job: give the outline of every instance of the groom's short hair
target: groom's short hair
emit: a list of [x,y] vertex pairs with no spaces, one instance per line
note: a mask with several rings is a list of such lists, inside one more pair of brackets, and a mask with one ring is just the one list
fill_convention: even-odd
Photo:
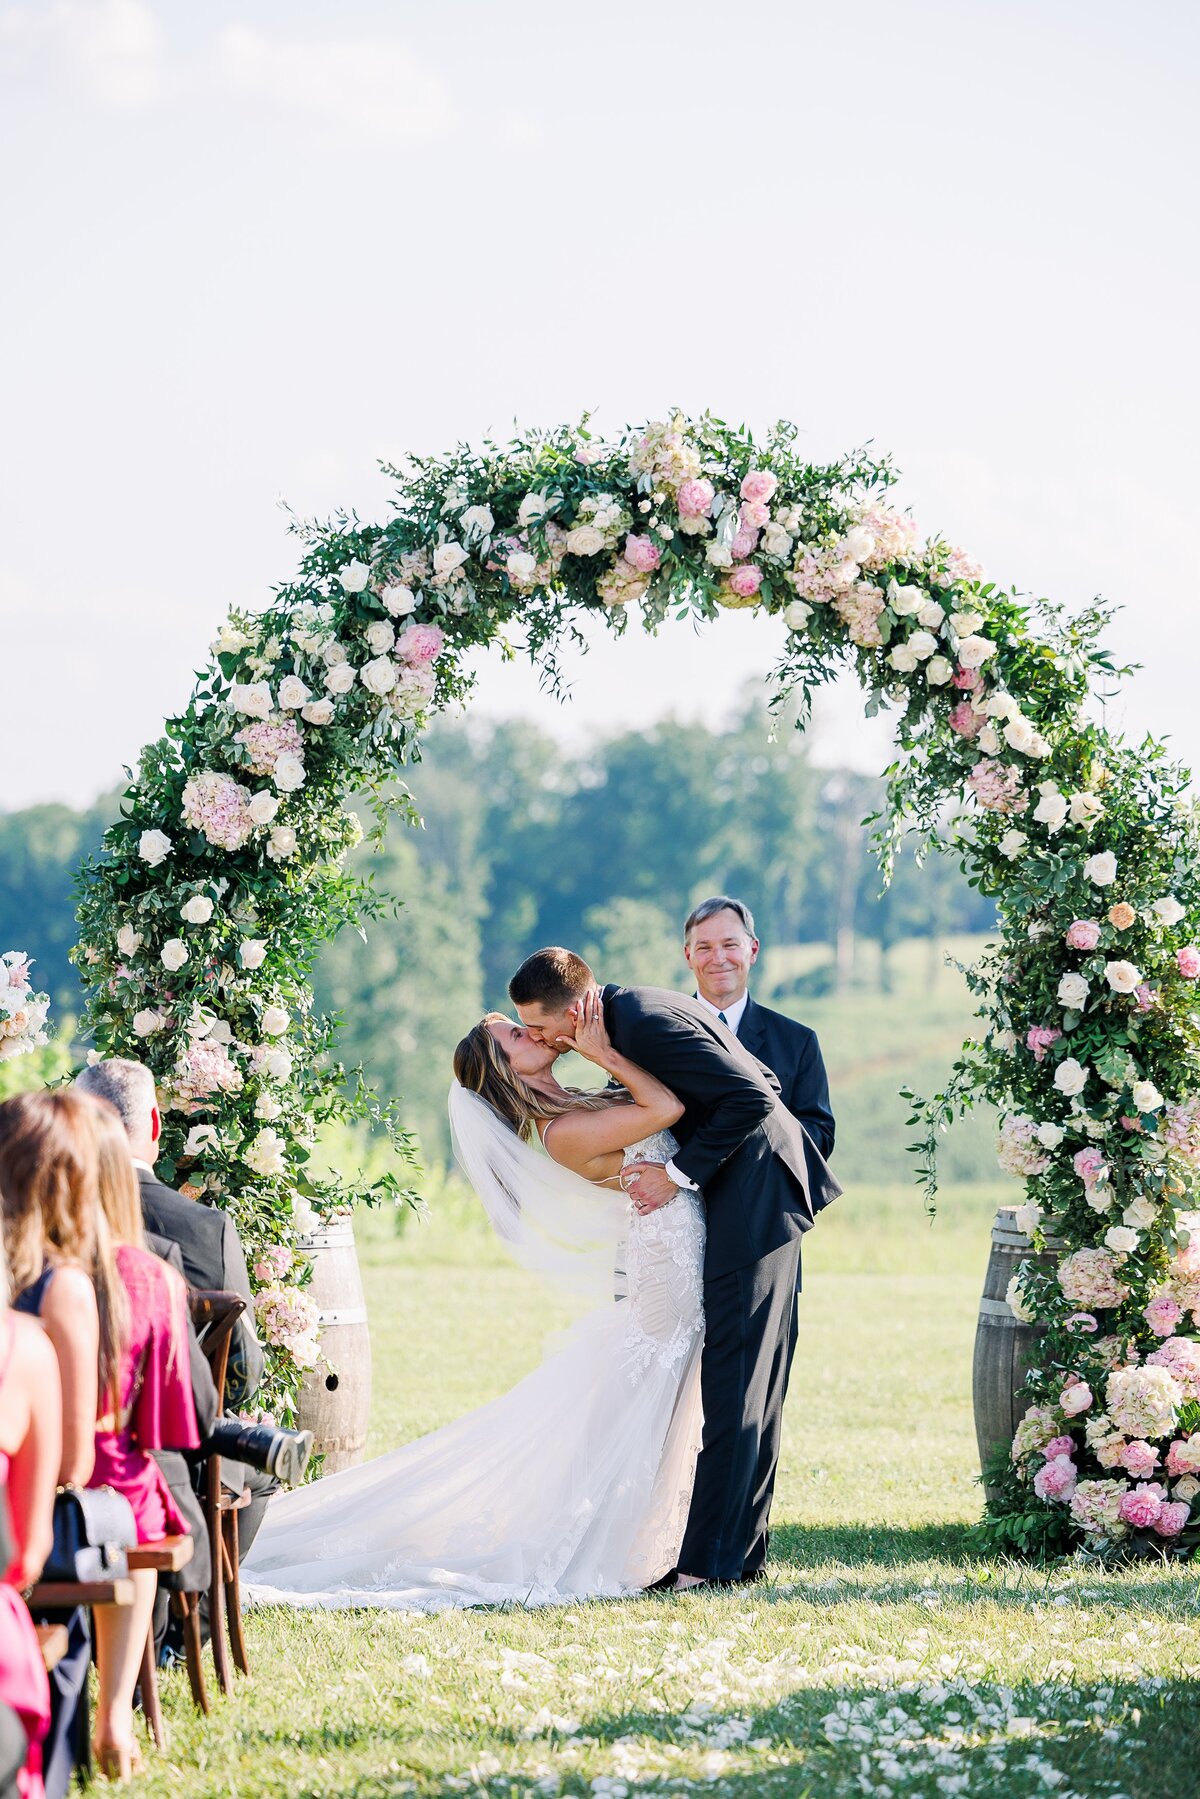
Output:
[[508,993],[515,1006],[538,1004],[552,1008],[561,1008],[577,998],[594,983],[594,975],[587,962],[570,950],[555,945],[537,950],[525,959],[510,980]]

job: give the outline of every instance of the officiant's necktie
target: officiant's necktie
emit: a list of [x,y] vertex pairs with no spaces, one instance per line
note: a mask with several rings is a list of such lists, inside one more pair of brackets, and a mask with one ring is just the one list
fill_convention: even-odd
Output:
[[728,1026],[728,1020],[725,1013],[722,1011],[718,1011],[718,1018],[722,1024]]

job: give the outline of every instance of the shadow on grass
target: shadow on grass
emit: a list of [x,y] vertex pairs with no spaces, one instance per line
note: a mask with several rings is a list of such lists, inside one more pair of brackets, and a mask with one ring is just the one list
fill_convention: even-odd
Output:
[[853,1567],[864,1563],[885,1566],[937,1561],[956,1565],[979,1560],[970,1546],[970,1526],[949,1523],[907,1527],[886,1525],[836,1525],[782,1524],[771,1529],[771,1561],[804,1570],[823,1567],[834,1562]]

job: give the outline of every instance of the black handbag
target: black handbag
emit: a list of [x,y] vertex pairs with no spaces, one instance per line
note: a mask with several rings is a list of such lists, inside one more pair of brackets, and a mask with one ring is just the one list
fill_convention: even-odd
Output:
[[53,1517],[53,1544],[40,1579],[47,1583],[89,1583],[121,1579],[128,1575],[127,1550],[137,1544],[137,1525],[130,1502],[112,1487],[84,1488],[70,1486],[57,1489]]

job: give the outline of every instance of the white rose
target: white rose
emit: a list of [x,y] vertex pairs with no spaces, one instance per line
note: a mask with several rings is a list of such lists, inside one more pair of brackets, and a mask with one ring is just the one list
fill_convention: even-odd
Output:
[[267,853],[270,858],[275,860],[286,859],[294,853],[297,847],[297,839],[295,830],[285,826],[277,826],[272,831],[268,840]]
[[565,546],[567,552],[580,556],[590,556],[598,553],[605,548],[605,539],[603,533],[591,525],[582,525],[574,528],[566,535]]
[[377,695],[387,694],[397,683],[397,669],[393,660],[385,655],[381,655],[365,664],[360,671],[360,678],[364,686]]
[[279,1117],[283,1110],[281,1103],[268,1093],[264,1092],[259,1095],[253,1108],[255,1117],[263,1121],[270,1121]]
[[800,600],[794,600],[784,607],[782,615],[785,624],[790,631],[798,632],[806,628],[812,616],[813,608],[808,604]]
[[1078,972],[1068,972],[1061,977],[1057,990],[1057,997],[1060,1004],[1072,1010],[1081,1010],[1086,1003],[1090,990],[1088,981]]
[[918,624],[922,627],[934,632],[938,631],[944,622],[946,616],[945,609],[936,601],[932,599],[926,599],[916,615]]
[[1014,1216],[1014,1222],[1018,1230],[1030,1236],[1042,1218],[1042,1208],[1035,1201],[1027,1201],[1015,1209]]
[[933,655],[926,665],[925,672],[926,681],[931,685],[938,686],[947,684],[952,678],[954,671],[953,664],[943,655]]
[[1121,1225],[1108,1228],[1103,1241],[1108,1248],[1118,1254],[1126,1254],[1136,1250],[1138,1243],[1138,1234],[1136,1230]]
[[537,560],[529,551],[515,550],[508,554],[505,565],[508,576],[515,583],[523,584],[532,580],[536,572]]
[[370,578],[370,568],[359,560],[353,560],[340,570],[337,578],[346,593],[359,593],[366,587]]
[[1177,1481],[1172,1489],[1173,1496],[1176,1500],[1190,1503],[1200,1491],[1200,1480],[1190,1475],[1186,1475]]
[[280,803],[278,797],[265,789],[253,794],[248,806],[248,812],[253,824],[260,826],[270,823],[277,813]]
[[1159,1208],[1153,1201],[1144,1196],[1139,1196],[1122,1213],[1122,1223],[1139,1230],[1147,1230],[1157,1223]]
[[271,1045],[264,1061],[265,1070],[271,1078],[282,1081],[288,1080],[291,1076],[293,1064],[291,1055],[284,1047]]
[[267,944],[265,940],[246,939],[239,945],[239,958],[242,968],[249,970],[254,970],[261,966],[266,956],[267,950]]
[[1133,1103],[1138,1114],[1150,1114],[1163,1106],[1163,1097],[1153,1082],[1145,1080],[1134,1083],[1132,1090]]
[[1061,1126],[1052,1122],[1048,1122],[1037,1126],[1036,1135],[1039,1143],[1048,1150],[1052,1151],[1058,1148],[1064,1139],[1066,1133]]
[[335,639],[330,638],[323,643],[320,651],[321,657],[327,666],[343,663],[347,661],[347,653],[343,645]]
[[241,715],[252,718],[267,719],[273,708],[273,701],[269,684],[261,681],[253,683],[232,683],[228,699],[229,708]]
[[530,492],[523,499],[518,510],[518,520],[521,525],[527,525],[544,517],[550,509],[550,499],[546,493]]
[[150,867],[156,867],[165,859],[172,847],[172,840],[161,831],[153,829],[144,831],[139,835],[138,854]]
[[181,909],[181,916],[184,921],[191,924],[205,924],[212,918],[214,908],[212,900],[204,896],[197,895],[190,898]]
[[403,583],[395,582],[383,587],[381,598],[389,613],[395,617],[406,616],[415,610],[417,604],[416,597],[411,588]]
[[310,691],[302,679],[293,674],[284,677],[280,684],[278,696],[278,702],[281,709],[292,710],[301,708],[311,697]]
[[311,725],[320,727],[330,723],[334,714],[334,706],[332,700],[326,698],[309,702],[303,707],[301,715],[304,720]]
[[275,1130],[268,1126],[263,1129],[242,1149],[241,1160],[256,1173],[267,1178],[282,1174],[285,1170],[284,1145],[283,1140]]
[[226,1044],[231,1043],[233,1035],[231,1027],[225,1019],[214,1018],[209,1024],[206,1033],[207,1038],[215,1042]]
[[1109,961],[1105,967],[1105,975],[1109,985],[1113,991],[1124,994],[1133,993],[1141,983],[1142,975],[1138,968],[1127,960]]
[[490,535],[494,527],[494,517],[490,509],[484,505],[475,505],[466,509],[460,516],[460,526],[470,536],[484,538]]
[[1159,923],[1168,928],[1179,922],[1185,915],[1186,910],[1174,895],[1167,895],[1153,902],[1150,909]]
[[265,1033],[271,1037],[277,1037],[284,1034],[288,1030],[290,1023],[290,1016],[285,1008],[275,1005],[270,1005],[265,1008],[262,1015],[262,1026]]
[[989,722],[982,727],[977,738],[977,745],[985,755],[993,756],[997,754],[1001,747],[1001,741],[994,725]]
[[969,637],[978,630],[984,621],[982,614],[977,611],[966,610],[952,613],[950,619],[951,625],[959,637]]
[[1003,736],[1010,747],[1020,753],[1029,754],[1037,734],[1032,722],[1018,712],[1010,716],[1003,729]]
[[132,925],[126,924],[119,929],[116,935],[116,943],[119,953],[126,958],[132,957],[144,941],[142,935],[135,930]]
[[989,717],[1002,721],[1010,718],[1019,711],[1017,703],[1011,695],[1003,690],[998,690],[987,699],[982,708]]
[[1071,796],[1070,807],[1071,822],[1076,825],[1085,825],[1093,822],[1103,814],[1103,802],[1097,795],[1089,792],[1078,792]]
[[306,776],[305,764],[302,756],[292,752],[283,752],[277,758],[272,777],[277,788],[282,792],[293,792],[303,786]]
[[1058,1064],[1054,1076],[1054,1085],[1064,1095],[1072,1097],[1081,1093],[1086,1085],[1090,1072],[1090,1067],[1082,1064],[1074,1058],[1068,1057]]
[[1066,798],[1057,791],[1043,793],[1034,811],[1033,816],[1035,820],[1046,825],[1051,832],[1057,832],[1066,822],[1068,808]]
[[876,549],[876,539],[869,529],[862,525],[856,525],[849,530],[839,546],[839,554],[844,558],[860,564],[868,560]]
[[435,574],[442,576],[449,576],[468,559],[468,553],[462,545],[452,540],[438,546],[433,555],[433,566]]
[[917,614],[925,603],[928,597],[921,589],[911,586],[901,585],[892,580],[888,586],[886,596],[888,606],[896,617],[905,617]]
[[356,670],[350,662],[344,661],[335,664],[327,669],[324,678],[324,685],[328,693],[335,695],[342,695],[350,691],[356,680]]
[[1101,852],[1090,857],[1083,863],[1083,875],[1096,886],[1107,886],[1112,884],[1116,878],[1118,865],[1116,856],[1111,852]]
[[135,1034],[140,1038],[148,1037],[163,1028],[167,1021],[165,1015],[155,1009],[147,1008],[134,1013],[132,1024]]
[[1000,853],[1007,859],[1014,860],[1021,854],[1028,842],[1026,834],[1016,828],[1006,831],[999,844]]
[[166,969],[173,972],[179,970],[189,960],[189,953],[186,946],[180,938],[172,938],[165,942],[160,953],[160,960]]
[[891,667],[904,674],[912,673],[916,669],[918,657],[910,642],[906,641],[897,644],[889,651],[888,660]]
[[1026,1304],[1018,1275],[1014,1274],[1008,1282],[1005,1298],[1011,1312],[1018,1322],[1033,1323],[1035,1318]]
[[995,653],[996,647],[994,642],[981,636],[970,635],[960,640],[958,648],[958,659],[961,666],[968,669],[977,669]]
[[732,565],[733,560],[731,548],[717,541],[708,545],[705,553],[708,564],[712,567],[720,569],[729,569]]
[[[681,533],[688,535],[707,536],[711,530],[711,521],[705,517],[689,517],[678,520],[678,528]],[[777,551],[772,553],[786,556],[788,552]],[[789,539],[789,552],[791,546]]]
[[917,630],[908,637],[908,645],[919,661],[924,661],[936,654],[938,647],[937,638],[927,630]]
[[240,630],[229,621],[221,626],[218,636],[210,645],[210,650],[214,655],[225,654],[236,654],[249,647],[254,639]]
[[772,521],[763,529],[762,546],[767,554],[785,560],[789,557],[793,546],[793,540],[790,534],[776,522]]
[[220,1148],[220,1135],[217,1127],[211,1124],[200,1124],[189,1129],[184,1149],[184,1156],[191,1158],[201,1156],[208,1148]]

